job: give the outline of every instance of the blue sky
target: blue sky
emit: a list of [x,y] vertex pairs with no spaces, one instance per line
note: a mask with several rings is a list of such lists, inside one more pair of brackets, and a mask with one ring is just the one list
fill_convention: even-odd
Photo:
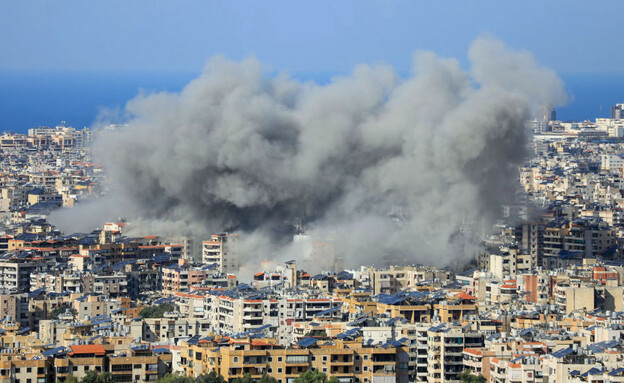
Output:
[[621,47],[624,31],[621,15],[621,1],[592,2],[568,0],[564,1],[317,1],[194,1],[188,0],[166,1],[99,0],[79,1],[28,1],[0,0],[0,71],[82,71],[199,72],[209,56],[220,53],[237,60],[253,54],[271,68],[296,74],[349,72],[357,63],[390,63],[401,73],[410,69],[412,52],[421,49],[433,50],[441,55],[465,58],[467,46],[479,34],[492,33],[513,47],[531,50],[540,62],[562,73],[611,73],[624,71],[624,51]]
[[91,125],[102,109],[120,109],[142,89],[149,91],[178,91],[202,70],[207,59],[219,53],[237,61],[253,55],[275,72],[287,72],[296,78],[326,81],[333,75],[349,73],[359,63],[383,63],[392,65],[402,75],[409,74],[414,50],[431,50],[443,56],[458,58],[467,69],[466,53],[470,43],[482,33],[492,34],[514,48],[530,50],[540,63],[556,70],[564,79],[572,97],[570,104],[558,110],[562,119],[582,119],[608,116],[609,105],[624,101],[624,52],[620,45],[624,38],[624,24],[621,19],[621,2],[613,0],[593,2],[570,0],[513,1],[497,0],[464,1],[332,0],[301,1],[175,0],[168,1],[146,0],[0,0],[0,130],[24,131],[36,125],[53,125],[65,120],[76,126]]

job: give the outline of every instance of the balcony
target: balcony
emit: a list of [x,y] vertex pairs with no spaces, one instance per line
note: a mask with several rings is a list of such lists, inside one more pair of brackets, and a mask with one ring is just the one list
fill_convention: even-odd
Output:
[[394,365],[385,365],[383,366],[373,366],[373,370],[372,371],[374,375],[392,375],[396,374],[396,370]]
[[258,356],[260,357],[244,357],[243,361],[243,365],[247,366],[250,365],[266,365],[267,361],[267,358],[263,356]]

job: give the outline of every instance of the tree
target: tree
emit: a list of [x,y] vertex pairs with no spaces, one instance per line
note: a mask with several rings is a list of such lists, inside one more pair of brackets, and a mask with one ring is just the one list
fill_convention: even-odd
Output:
[[97,383],[97,379],[99,374],[97,371],[91,370],[92,371],[88,371],[85,376],[81,379],[81,383]]
[[[65,378],[64,382],[63,380],[62,382],[67,383],[78,383],[78,380],[74,375],[70,374]],[[61,381],[59,378],[57,378],[57,382],[61,382]]]
[[245,375],[241,378],[236,378],[230,381],[230,383],[255,383],[250,374],[243,374]]
[[321,372],[317,370],[312,369],[307,371],[294,380],[294,383],[336,383],[338,382],[337,378],[333,377],[329,379],[326,374]]
[[156,382],[159,383],[194,383],[194,381],[192,378],[184,376],[177,374],[167,374],[162,378],[157,380]]
[[156,306],[151,307],[147,307],[142,310],[139,315],[145,318],[163,318],[164,313],[174,311],[175,306],[169,303],[163,303]]
[[81,379],[80,383],[114,383],[114,378],[112,374],[108,372],[101,373],[93,370],[87,372],[87,374]]
[[259,381],[258,383],[277,383],[277,379],[274,378],[265,373]]
[[99,375],[97,379],[97,383],[114,383],[115,381],[114,377],[111,373],[107,372],[106,372],[99,374]]
[[207,374],[203,374],[199,376],[195,379],[195,383],[225,383],[225,379],[220,375],[218,375],[214,370]]
[[481,374],[477,376],[472,374],[469,370],[465,370],[463,371],[457,375],[457,379],[461,380],[462,383],[485,383],[486,381],[485,377]]

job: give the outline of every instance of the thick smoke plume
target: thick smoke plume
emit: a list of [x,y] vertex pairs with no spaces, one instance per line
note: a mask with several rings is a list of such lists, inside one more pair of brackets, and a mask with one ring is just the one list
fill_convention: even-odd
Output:
[[137,223],[132,226],[174,234],[219,232],[226,229],[242,231],[241,254],[252,259],[300,256],[301,250],[278,234],[291,225],[301,222],[316,239],[332,241],[335,256],[344,258],[345,266],[368,263],[399,262],[444,264],[472,252],[481,232],[498,217],[501,204],[514,195],[517,167],[525,158],[526,135],[525,123],[534,108],[547,102],[560,105],[566,97],[562,81],[550,70],[539,66],[528,52],[513,52],[493,38],[479,38],[469,48],[470,71],[462,70],[457,60],[441,58],[430,52],[415,53],[413,75],[401,79],[389,66],[358,66],[350,76],[336,77],[327,85],[299,82],[284,75],[270,76],[254,58],[238,63],[217,57],[209,61],[204,72],[179,93],[159,93],[139,96],[126,105],[130,117],[124,130],[103,135],[94,150],[110,175],[111,192],[106,199],[55,215],[54,221],[64,228],[70,223],[101,225],[102,220],[124,216]]

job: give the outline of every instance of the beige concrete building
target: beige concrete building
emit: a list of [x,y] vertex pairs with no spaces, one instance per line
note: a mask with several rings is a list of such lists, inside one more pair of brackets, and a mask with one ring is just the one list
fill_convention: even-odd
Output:
[[236,235],[226,234],[213,234],[210,240],[202,242],[202,263],[207,264],[211,264],[216,263],[219,271],[226,273],[233,273],[237,271],[240,266],[233,248],[234,243],[237,237]]
[[435,282],[444,285],[454,280],[454,273],[443,270],[439,270],[433,267],[416,267],[410,266],[402,267],[393,266],[384,270],[380,270],[372,268],[368,270],[370,283],[374,294],[393,294],[402,290],[415,288],[418,284],[426,282],[433,283]]
[[592,311],[595,306],[594,296],[595,290],[593,286],[571,281],[570,283],[563,283],[557,284],[554,288],[554,293],[555,303],[559,308],[559,309],[568,314],[576,310],[583,309],[587,311]]

